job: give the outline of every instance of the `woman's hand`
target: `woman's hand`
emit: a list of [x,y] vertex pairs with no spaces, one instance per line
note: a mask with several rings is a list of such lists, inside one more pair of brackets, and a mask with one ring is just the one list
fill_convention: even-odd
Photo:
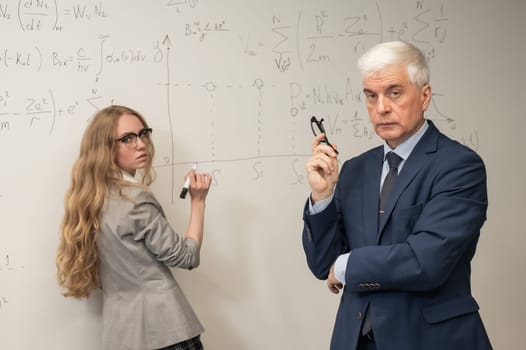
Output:
[[206,173],[197,173],[193,170],[190,170],[185,177],[190,179],[190,183],[189,192],[192,202],[204,202],[207,196],[208,192],[210,188],[212,178],[210,174]]

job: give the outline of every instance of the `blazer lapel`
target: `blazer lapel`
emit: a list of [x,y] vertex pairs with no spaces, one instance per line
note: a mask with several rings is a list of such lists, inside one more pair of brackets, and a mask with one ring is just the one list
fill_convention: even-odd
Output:
[[365,176],[363,194],[363,213],[364,239],[367,245],[371,245],[375,244],[378,228],[378,220],[379,190],[381,174],[383,162],[383,146],[376,149],[371,155],[370,159],[365,162],[365,167],[364,172]]
[[429,125],[428,129],[419,141],[406,161],[396,180],[396,181],[393,191],[389,197],[384,213],[382,221],[379,224],[378,234],[376,240],[376,244],[379,244],[383,231],[392,214],[398,199],[405,189],[409,186],[411,182],[418,173],[429,161],[429,154],[437,151],[437,141],[439,134],[438,130],[431,121],[428,120]]

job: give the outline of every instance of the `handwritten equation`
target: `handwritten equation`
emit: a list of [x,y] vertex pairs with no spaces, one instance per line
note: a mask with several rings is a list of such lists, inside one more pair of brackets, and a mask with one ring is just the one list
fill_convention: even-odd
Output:
[[[13,261],[13,260],[9,254],[0,251],[0,277],[8,276],[12,273],[16,273],[16,272],[24,270],[24,266],[20,265]],[[9,307],[10,301],[11,300],[8,293],[5,290],[4,292],[0,291],[0,312]],[[4,287],[7,285],[3,285]]]
[[9,304],[8,298],[5,296],[0,295],[0,311],[8,305],[6,304]]
[[[106,9],[105,2],[101,1],[95,3],[91,2],[76,2],[65,4],[68,1],[52,0],[29,0],[5,1],[0,1],[0,20],[7,21],[15,21],[22,31],[34,32],[47,30],[60,32],[69,28],[63,23],[68,21],[85,22],[91,22],[95,20],[105,20],[109,18],[109,14]],[[166,0],[164,6],[175,9],[176,13],[182,13],[186,10],[195,8],[200,0]]]
[[163,59],[163,54],[158,40],[152,40],[151,47],[147,48],[137,47],[112,47],[107,44],[111,36],[109,35],[99,35],[96,39],[95,47],[92,50],[81,46],[59,50],[54,48],[50,49],[37,46],[29,48],[22,48],[0,47],[0,71],[4,70],[8,71],[21,72],[27,71],[36,73],[44,71],[49,71],[59,73],[65,71],[73,73],[90,73],[98,76],[102,74],[105,68],[109,69],[113,66],[118,65],[134,65],[146,63],[161,63]]
[[[293,10],[269,9],[258,24],[245,23],[226,11],[203,11],[210,4],[197,0],[168,0],[148,5],[147,8],[177,16],[175,21],[163,25],[163,31],[146,29],[138,19],[145,15],[134,13],[133,17],[110,0],[93,2],[50,0],[0,0],[0,27],[14,27],[29,40],[0,43],[0,72],[8,77],[0,86],[0,134],[22,132],[26,129],[38,129],[52,136],[60,122],[75,118],[84,121],[97,110],[123,97],[117,91],[122,84],[129,90],[145,90],[142,99],[160,98],[159,103],[168,123],[168,149],[161,152],[159,167],[176,166],[174,126],[178,114],[170,109],[176,103],[185,110],[192,107],[178,100],[181,91],[192,100],[198,100],[208,108],[201,115],[205,128],[200,144],[202,161],[221,162],[246,160],[256,162],[269,158],[290,157],[293,164],[297,157],[304,157],[305,147],[297,136],[305,130],[306,121],[313,114],[325,119],[328,133],[337,140],[373,141],[375,134],[365,110],[360,79],[340,62],[354,62],[361,53],[377,42],[396,39],[414,43],[423,49],[429,62],[439,59],[442,48],[448,41],[449,12],[445,2],[413,1],[404,16],[392,16],[391,4],[378,1],[362,4],[359,8],[342,2],[342,9]],[[436,94],[426,116],[450,130],[459,131],[461,141],[478,150],[480,141],[476,130],[457,130],[458,121],[443,109],[444,94]],[[240,125],[253,136],[245,147],[250,153],[225,155],[224,147],[232,140],[220,130],[218,120],[225,112],[231,125]],[[213,58],[224,59],[224,67],[242,75],[227,81],[195,74],[196,78],[181,79],[172,72],[190,57],[191,64],[186,69],[197,73],[216,64]],[[65,83],[67,88],[57,86],[54,81],[29,89],[21,88],[16,81],[17,76],[32,77],[42,75],[56,77],[56,81]],[[268,141],[274,137],[265,126],[271,123],[285,125],[290,134],[280,138],[281,151],[270,150]],[[254,165],[255,178],[261,178],[260,165]],[[331,73],[326,79],[318,77],[324,70]],[[202,56],[194,58],[192,49],[198,49]],[[120,27],[126,27],[129,34],[118,33]],[[40,40],[43,32],[49,34],[49,40]],[[69,41],[61,42],[62,34],[68,34]],[[340,69],[347,69],[339,74],[333,72]],[[192,16],[183,16],[191,10]]]
[[83,20],[89,21],[98,18],[103,19],[107,18],[102,1],[94,5],[80,2],[63,8],[59,7],[59,2],[56,0],[17,0],[16,5],[11,2],[0,2],[0,20],[9,21],[16,21],[22,31],[27,31],[31,32],[47,30],[62,31],[65,27],[59,23],[61,19],[66,19],[70,18],[78,21]]
[[62,105],[57,104],[53,91],[49,90],[39,95],[27,96],[13,96],[9,90],[3,90],[0,95],[0,133],[5,132],[12,131],[15,124],[25,125],[29,128],[44,126],[49,135],[53,132],[56,122],[61,118],[74,116],[79,106],[79,102],[75,101]]
[[262,48],[270,46],[273,54],[273,61],[277,71],[286,72],[297,64],[303,72],[308,64],[321,64],[328,65],[337,58],[333,47],[350,47],[353,53],[358,54],[362,53],[373,44],[380,41],[399,40],[413,42],[421,46],[429,46],[425,50],[425,54],[429,61],[437,56],[436,45],[445,44],[448,35],[447,26],[448,19],[444,5],[437,8],[425,8],[422,1],[418,1],[413,16],[409,19],[401,19],[400,22],[386,23],[384,13],[379,3],[371,4],[362,10],[347,14],[331,14],[327,11],[323,10],[315,14],[306,14],[298,11],[296,18],[274,15],[271,21],[272,40],[267,44],[264,39],[257,39],[248,34],[242,38],[242,50],[245,54],[253,56],[258,55]]
[[16,271],[23,270],[25,266],[14,264],[12,260],[8,254],[4,254],[0,255],[0,272],[5,271]]

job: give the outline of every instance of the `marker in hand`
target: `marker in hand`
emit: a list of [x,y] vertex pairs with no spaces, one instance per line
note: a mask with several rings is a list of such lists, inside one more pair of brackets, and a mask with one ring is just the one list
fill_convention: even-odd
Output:
[[338,155],[339,153],[337,149],[330,143],[327,137],[327,134],[323,125],[323,123],[324,119],[322,117],[319,121],[315,116],[312,116],[310,121],[311,125],[311,128],[314,135],[315,136],[319,135],[320,133],[324,133],[324,138],[320,141],[331,147],[334,152]]
[[[190,177],[189,175],[186,179],[182,189],[179,197],[183,199],[185,198],[190,186]],[[197,163],[194,163],[192,168],[195,172],[197,169]]]

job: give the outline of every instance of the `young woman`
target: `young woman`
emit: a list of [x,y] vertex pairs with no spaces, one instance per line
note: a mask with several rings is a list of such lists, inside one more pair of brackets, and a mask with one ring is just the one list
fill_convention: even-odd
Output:
[[191,212],[187,231],[184,237],[176,233],[170,226],[160,205],[148,188],[153,180],[152,165],[154,147],[150,137],[152,132],[145,120],[138,112],[123,106],[110,106],[100,111],[94,116],[84,134],[79,156],[72,169],[71,185],[65,197],[65,212],[57,256],[58,282],[65,290],[64,295],[84,299],[99,287],[103,291],[103,349],[142,350],[156,349],[191,350],[203,348],[199,338],[203,328],[170,271],[169,266],[191,269],[199,266],[199,255],[203,234],[205,203],[212,177],[208,174],[197,174],[192,170],[186,175],[190,180]]

